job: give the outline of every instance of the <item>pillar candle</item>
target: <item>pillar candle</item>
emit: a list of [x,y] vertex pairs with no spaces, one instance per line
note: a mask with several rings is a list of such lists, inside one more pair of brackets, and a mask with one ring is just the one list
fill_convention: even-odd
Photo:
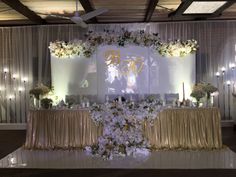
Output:
[[185,92],[184,81],[183,84],[183,100],[185,100]]

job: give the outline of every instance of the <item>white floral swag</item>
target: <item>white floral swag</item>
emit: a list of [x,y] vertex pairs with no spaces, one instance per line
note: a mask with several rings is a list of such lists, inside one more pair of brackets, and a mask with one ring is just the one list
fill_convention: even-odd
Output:
[[102,33],[96,33],[89,31],[86,35],[86,40],[83,42],[79,40],[69,41],[70,42],[60,41],[50,42],[49,48],[52,55],[60,59],[72,58],[76,56],[83,57],[91,57],[96,50],[98,46],[103,45],[115,45],[123,47],[127,45],[134,45],[138,46],[149,47],[153,49],[154,51],[158,52],[163,56],[171,56],[182,57],[187,55],[196,51],[198,47],[197,42],[195,39],[184,41],[177,40],[166,43],[162,43],[159,38],[157,33],[150,34],[143,31],[144,30],[138,31],[129,31],[123,30],[120,34],[110,31],[106,30]]

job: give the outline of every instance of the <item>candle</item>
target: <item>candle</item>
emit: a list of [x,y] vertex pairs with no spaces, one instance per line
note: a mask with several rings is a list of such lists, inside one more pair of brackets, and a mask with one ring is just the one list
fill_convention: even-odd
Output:
[[18,78],[18,75],[17,74],[13,74],[12,77],[14,81],[16,78]]
[[132,95],[130,95],[130,101],[133,101]]
[[163,106],[166,106],[166,102],[164,100],[163,102]]
[[86,103],[82,102],[82,108],[85,108],[85,104]]
[[106,102],[109,102],[109,96],[107,94],[106,98]]
[[233,88],[233,95],[235,92],[235,83],[234,81]]
[[216,77],[219,77],[220,76],[220,72],[216,72]]
[[91,106],[90,105],[89,101],[87,101],[86,106],[87,107]]
[[26,77],[25,76],[22,80],[24,83],[28,81],[28,78]]
[[4,73],[8,73],[9,71],[9,69],[5,67],[4,70],[3,68]]
[[18,87],[19,94],[20,93],[24,90],[23,89],[22,87]]
[[226,67],[222,67],[221,69],[223,76],[224,74],[226,69],[224,68]]
[[181,104],[179,100],[177,101],[177,105],[179,108]]
[[9,69],[5,67],[3,70],[4,74],[4,79],[6,82],[7,74],[9,71]]
[[185,99],[185,90],[184,81],[183,84],[183,102]]
[[230,63],[229,65],[230,69],[234,70],[235,68],[235,63]]
[[172,105],[174,108],[176,105],[176,100],[173,100]]
[[120,95],[118,98],[118,102],[121,103],[122,103],[122,99]]

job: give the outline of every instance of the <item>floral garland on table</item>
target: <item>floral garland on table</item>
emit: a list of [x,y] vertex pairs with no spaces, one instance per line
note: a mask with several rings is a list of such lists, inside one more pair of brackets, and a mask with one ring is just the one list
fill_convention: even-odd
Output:
[[161,108],[158,104],[158,102],[144,102],[137,104],[132,102],[128,102],[121,104],[115,102],[99,105],[95,104],[90,108],[91,116],[96,125],[103,124],[103,134],[98,140],[98,144],[92,146],[86,147],[86,150],[92,154],[101,156],[105,159],[113,159],[114,156],[128,156],[132,155],[141,154],[148,155],[150,146],[148,142],[144,137],[142,131],[142,124],[144,120],[148,120],[151,124],[157,117],[158,112],[160,112]]
[[161,43],[160,46],[157,47],[157,51],[161,54],[160,55],[167,57],[183,57],[188,55],[188,54],[196,52],[198,48],[198,45],[196,40],[192,39],[193,40],[182,41],[178,40],[169,42],[170,43]]

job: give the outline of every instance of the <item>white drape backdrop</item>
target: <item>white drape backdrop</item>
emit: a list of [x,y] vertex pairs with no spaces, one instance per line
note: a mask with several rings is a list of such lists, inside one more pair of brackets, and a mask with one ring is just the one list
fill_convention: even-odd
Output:
[[[117,31],[121,30],[123,28],[130,30],[138,30],[140,29],[147,30],[151,33],[159,33],[160,38],[165,41],[176,39],[184,40],[194,38],[199,42],[199,49],[196,56],[196,61],[197,81],[203,81],[210,82],[216,85],[216,79],[214,75],[222,66],[225,66],[228,71],[229,67],[229,63],[234,62],[236,53],[235,49],[236,39],[236,21],[206,21],[204,22],[173,22],[169,23],[131,24],[101,24],[89,25],[88,30],[98,31],[102,31],[105,29],[109,29]],[[21,76],[26,76],[30,79],[26,87],[30,87],[39,81],[49,85],[50,81],[50,56],[48,48],[49,42],[57,39],[62,40],[83,39],[86,30],[80,28],[75,25],[54,25],[52,26],[28,26],[22,27],[0,28],[0,40],[1,44],[0,51],[1,81],[1,85],[3,82],[3,75],[2,71],[4,66],[7,65],[15,72],[19,72]],[[231,79],[233,72],[226,72],[226,79]],[[223,104],[221,94],[221,105]],[[226,109],[228,107],[226,98]],[[4,105],[1,100],[1,105]],[[22,112],[22,116],[25,117],[25,116]],[[227,110],[226,111],[226,115],[228,115]],[[24,101],[23,97],[21,101]]]
[[[96,101],[101,102],[105,102],[105,95],[113,95],[136,94],[142,96],[146,94],[160,94],[161,98],[164,98],[164,94],[178,93],[181,101],[183,98],[183,83],[184,85],[185,99],[189,99],[193,85],[195,84],[196,73],[195,66],[195,54],[190,54],[184,57],[164,57],[159,55],[158,53],[147,47],[134,46],[130,45],[125,47],[119,47],[112,45],[108,45],[104,46],[100,46],[92,57],[88,58],[80,57],[76,57],[69,59],[59,59],[55,56],[51,56],[51,72],[52,84],[54,87],[54,93],[61,99],[65,100],[66,95],[94,96]],[[119,60],[110,60],[105,54],[110,51],[115,51],[119,53]]]

